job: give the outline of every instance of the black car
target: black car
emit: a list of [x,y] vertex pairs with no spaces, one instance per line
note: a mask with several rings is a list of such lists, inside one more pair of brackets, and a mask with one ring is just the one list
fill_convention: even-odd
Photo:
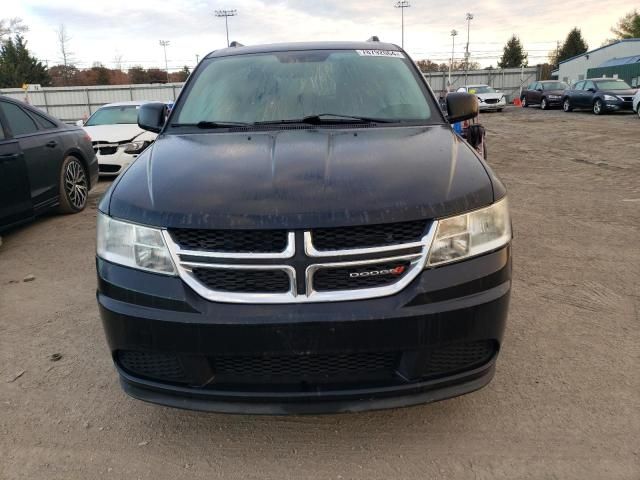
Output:
[[[511,226],[505,188],[475,150],[452,131],[422,75],[402,48],[379,42],[327,42],[226,48],[207,55],[191,74],[165,124],[166,105],[156,103],[141,105],[138,121],[141,126],[160,135],[112,185],[99,204],[97,243],[98,303],[110,350],[125,391],[135,398],[175,407],[227,412],[280,413],[352,411],[429,402],[470,392],[486,385],[493,376],[507,318],[511,283]],[[474,95],[454,93],[447,96],[448,122],[458,122],[478,115],[478,102]]]
[[29,105],[0,95],[0,229],[4,229],[27,220],[54,207],[63,213],[73,213],[83,210],[86,205],[88,193],[98,180],[98,166],[89,136],[79,127],[69,126]]
[[625,81],[618,79],[604,78],[581,80],[563,93],[563,110],[568,113],[574,109],[588,109],[592,110],[594,114],[599,115],[609,112],[622,111],[633,111],[633,97],[636,91],[629,86]]
[[521,96],[522,106],[526,108],[533,105],[540,105],[541,110],[545,110],[551,107],[560,107],[562,104],[562,100],[564,92],[569,86],[566,83],[557,81],[538,81],[527,86],[527,88],[522,91]]

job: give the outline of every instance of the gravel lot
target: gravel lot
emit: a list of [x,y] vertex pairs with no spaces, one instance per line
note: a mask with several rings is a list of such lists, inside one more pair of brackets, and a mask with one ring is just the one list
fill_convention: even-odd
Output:
[[329,416],[261,417],[203,414],[158,407],[127,398],[120,390],[103,335],[95,299],[94,228],[97,201],[109,184],[103,181],[92,194],[90,208],[76,216],[48,216],[4,235],[0,253],[0,479],[181,478],[297,479],[301,478],[560,479],[640,479],[640,119],[631,115],[594,116],[590,114],[515,108],[481,117],[488,130],[489,162],[509,187],[515,233],[514,285],[509,325],[495,380],[485,389],[466,396],[434,404],[389,411]]

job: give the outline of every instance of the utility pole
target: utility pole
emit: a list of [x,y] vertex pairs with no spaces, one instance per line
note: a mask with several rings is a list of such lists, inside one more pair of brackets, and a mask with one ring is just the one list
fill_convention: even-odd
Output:
[[196,66],[199,62],[199,56],[198,54],[194,55],[196,56]]
[[222,9],[224,10],[215,10],[215,16],[218,17],[224,17],[225,19],[226,36],[227,40],[227,47],[230,44],[229,39],[228,21],[228,17],[236,16],[237,14],[237,10],[233,9],[234,10],[226,10]]
[[169,74],[167,56],[166,48],[170,43],[170,41],[166,40],[160,40],[159,43],[163,48],[164,50],[165,68],[167,76],[167,82],[169,82]]
[[396,3],[394,7],[400,9],[401,11],[401,19],[402,37],[401,46],[404,50],[404,9],[408,8],[411,6],[408,0],[401,0]]
[[451,91],[452,79],[451,80],[452,73],[452,69],[454,60],[455,42],[455,38],[458,34],[457,30],[453,29],[450,34],[452,38],[452,51],[451,60],[449,68],[449,72],[448,85],[447,91],[449,92]]
[[466,13],[466,18],[468,25],[467,34],[468,32],[465,54],[465,84],[467,83],[469,60],[470,53],[469,52],[470,28],[470,22],[474,19],[474,15],[471,13]]

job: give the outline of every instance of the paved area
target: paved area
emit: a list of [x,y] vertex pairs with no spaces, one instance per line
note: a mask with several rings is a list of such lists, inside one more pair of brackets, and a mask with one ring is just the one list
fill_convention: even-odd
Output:
[[94,478],[161,479],[189,478],[296,479],[306,478],[419,479],[640,479],[640,119],[630,115],[596,117],[590,114],[515,108],[481,117],[488,129],[489,162],[509,187],[515,234],[514,285],[509,327],[494,382],[481,391],[448,401],[398,410],[345,415],[298,417],[255,417],[196,413],[153,406],[130,399],[121,392],[106,347],[95,301],[94,246],[96,203],[109,182],[102,182],[92,195],[90,208],[76,216],[47,216],[4,235],[0,253],[0,479],[90,479]]

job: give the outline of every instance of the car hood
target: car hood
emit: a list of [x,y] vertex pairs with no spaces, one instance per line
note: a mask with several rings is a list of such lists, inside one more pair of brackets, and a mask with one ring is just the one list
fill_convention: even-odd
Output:
[[447,216],[490,204],[493,200],[492,174],[466,143],[453,133],[448,125],[414,127],[380,127],[345,130],[324,128],[268,132],[161,135],[115,183],[99,208],[115,217],[143,224],[167,227],[217,228],[306,228],[385,223]]
[[610,95],[621,96],[634,96],[637,91],[636,89],[626,89],[622,90],[602,90],[602,93]]
[[85,126],[83,128],[91,137],[93,142],[105,142],[114,143],[130,141],[142,134],[147,132],[139,127],[137,124],[114,124],[112,125],[107,125]]
[[496,99],[500,100],[504,95],[504,93],[498,93],[485,93],[473,94],[475,95],[479,98],[483,100],[492,99]]

